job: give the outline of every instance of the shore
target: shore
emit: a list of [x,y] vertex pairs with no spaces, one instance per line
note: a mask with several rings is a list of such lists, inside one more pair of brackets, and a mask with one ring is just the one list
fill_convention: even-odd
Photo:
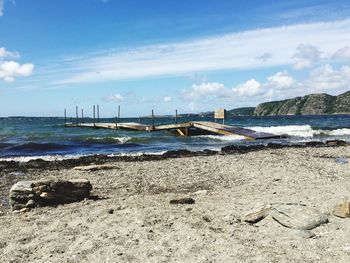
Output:
[[[138,157],[134,160],[128,159],[107,161],[117,166],[110,170],[84,171],[73,170],[73,166],[106,162],[103,158],[47,164],[42,162],[2,164],[1,176],[0,245],[0,262],[7,262],[350,262],[350,219],[343,219],[329,215],[329,222],[314,229],[314,238],[302,238],[291,229],[282,226],[269,217],[256,224],[250,224],[241,220],[242,216],[254,206],[265,202],[288,203],[299,203],[329,213],[335,205],[350,197],[350,145],[333,147],[273,147],[251,151],[226,150],[231,154],[222,154],[210,152],[179,157],[171,154],[165,158]],[[74,179],[79,178],[89,179],[93,187],[92,194],[98,196],[99,200],[90,200],[53,207],[36,208],[26,213],[15,214],[6,206],[9,187],[17,181],[44,178]],[[168,203],[176,197],[192,197],[196,203],[189,205],[176,205]]]

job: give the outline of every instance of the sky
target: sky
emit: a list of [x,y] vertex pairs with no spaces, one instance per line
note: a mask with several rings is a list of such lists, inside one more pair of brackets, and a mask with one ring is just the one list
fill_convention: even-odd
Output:
[[314,93],[325,93],[336,95],[350,90],[350,0],[329,1],[317,0],[215,0],[75,0],[48,1],[44,0],[0,0],[0,116],[62,116],[65,108],[71,116],[75,116],[75,105],[84,110],[86,115],[91,115],[93,105],[99,104],[101,117],[113,117],[121,105],[121,115],[125,117],[149,115],[152,109],[158,114],[174,114],[176,108],[181,113],[212,111],[217,108],[231,109],[241,107],[255,106],[262,102],[284,99]]

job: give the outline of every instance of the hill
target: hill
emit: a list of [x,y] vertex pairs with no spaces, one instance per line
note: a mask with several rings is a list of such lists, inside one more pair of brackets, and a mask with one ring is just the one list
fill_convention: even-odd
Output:
[[337,96],[333,96],[324,93],[320,94],[312,94],[301,97],[292,98],[280,101],[275,101],[263,103],[260,104],[255,108],[254,115],[258,116],[277,115],[314,115],[331,114],[335,114],[350,113],[350,91],[346,92]]

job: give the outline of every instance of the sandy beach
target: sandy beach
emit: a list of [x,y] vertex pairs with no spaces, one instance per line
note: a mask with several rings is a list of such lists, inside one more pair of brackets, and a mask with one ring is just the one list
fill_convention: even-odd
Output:
[[[337,218],[330,213],[334,206],[350,196],[350,146],[270,149],[238,154],[187,157],[158,160],[127,162],[113,162],[114,170],[80,171],[71,168],[51,169],[25,169],[20,172],[1,171],[1,193],[2,202],[0,218],[0,262],[7,262],[350,262],[350,219]],[[98,196],[99,200],[90,200],[53,207],[36,208],[26,213],[14,214],[6,204],[8,190],[13,183],[20,180],[31,180],[43,178],[69,179],[82,178],[89,179],[93,187],[92,194]],[[304,204],[329,214],[329,222],[311,230],[316,235],[311,238],[302,238],[295,230],[282,226],[269,216],[254,225],[241,220],[243,215],[256,205],[264,202]],[[179,205],[169,204],[170,200],[180,197],[193,197],[195,204]]]

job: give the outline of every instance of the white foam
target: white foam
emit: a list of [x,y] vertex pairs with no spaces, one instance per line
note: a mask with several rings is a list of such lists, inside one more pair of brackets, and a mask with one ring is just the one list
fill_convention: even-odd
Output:
[[286,135],[300,137],[312,137],[320,134],[324,131],[319,130],[315,130],[309,125],[288,125],[286,126],[280,126],[260,127],[261,126],[253,127],[247,127],[245,128],[250,129],[258,132],[262,132],[271,133],[277,135]]
[[350,129],[346,128],[342,128],[342,129],[333,130],[328,132],[329,135],[334,136],[350,135]]
[[47,155],[43,156],[26,156],[8,157],[0,158],[0,161],[8,161],[6,162],[12,161],[24,163],[28,162],[32,160],[38,160],[40,159],[46,161],[59,161],[69,159],[77,159],[84,156],[88,156],[86,155]]
[[216,135],[202,135],[198,136],[195,136],[201,138],[206,138],[214,140],[223,141],[237,141],[244,140],[245,138],[244,136],[238,135],[228,135],[224,136]]
[[[17,162],[24,163],[34,160],[38,160],[40,159],[46,161],[60,161],[70,159],[78,159],[82,157],[91,156],[95,155],[93,154],[88,154],[84,155],[55,155],[35,156],[26,156],[8,157],[0,158],[0,161],[8,162],[13,161]],[[106,155],[109,157],[128,156],[132,156],[153,155],[161,155],[167,152],[165,151],[161,151],[159,152],[144,152],[124,153],[117,153]]]
[[[125,136],[127,137],[112,137],[108,138],[111,139],[122,144],[126,143],[131,140],[132,140],[132,137],[131,137]],[[103,137],[94,137],[91,139],[98,140],[104,140],[107,138]]]
[[159,152],[140,152],[124,153],[115,153],[107,155],[109,157],[115,157],[122,156],[120,157],[127,156],[134,156],[151,155],[162,155],[168,151],[161,151]]

